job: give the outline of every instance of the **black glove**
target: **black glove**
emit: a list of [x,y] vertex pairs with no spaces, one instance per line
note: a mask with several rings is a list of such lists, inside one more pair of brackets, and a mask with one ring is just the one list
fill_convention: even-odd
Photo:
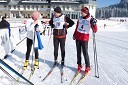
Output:
[[36,31],[36,27],[37,29],[39,25],[37,23],[34,27]]
[[53,24],[52,23],[51,28],[54,28],[56,26]]
[[92,24],[92,25],[96,25],[97,21],[95,18],[91,18]]

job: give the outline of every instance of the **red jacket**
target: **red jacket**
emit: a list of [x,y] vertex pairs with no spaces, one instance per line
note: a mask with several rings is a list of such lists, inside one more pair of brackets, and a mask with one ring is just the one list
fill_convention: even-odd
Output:
[[[88,34],[82,33],[81,33],[77,31],[79,23],[79,21],[78,19],[75,31],[73,37],[77,40],[88,41],[89,39],[89,32]],[[90,19],[90,28],[94,28],[92,29],[95,34],[97,31],[97,25],[95,24],[96,25],[92,25],[92,21]],[[91,16],[87,16],[85,17],[83,18],[86,19],[87,19]]]

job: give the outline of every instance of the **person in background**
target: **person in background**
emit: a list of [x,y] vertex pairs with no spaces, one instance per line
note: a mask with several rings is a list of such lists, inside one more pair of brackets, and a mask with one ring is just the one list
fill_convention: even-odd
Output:
[[81,52],[83,52],[83,54],[85,62],[85,74],[87,74],[91,68],[90,67],[90,62],[88,52],[88,48],[89,34],[90,29],[92,28],[93,32],[96,33],[97,31],[97,26],[95,20],[97,19],[95,19],[90,16],[89,9],[87,7],[83,7],[81,10],[81,17],[78,19],[75,31],[73,35],[73,38],[76,42],[77,56],[77,58],[78,70],[76,71],[80,72],[82,68],[81,61]]
[[[43,27],[41,23],[41,21],[39,21],[40,13],[41,12],[35,11],[34,11],[31,16],[31,19],[27,20],[26,26],[27,32],[27,46],[26,59],[24,63],[23,69],[26,69],[29,63],[29,58],[32,46],[33,44],[35,47],[35,44],[37,41],[35,37],[36,37],[35,32],[35,31],[40,33],[43,32]],[[39,57],[38,52],[38,48],[35,48],[34,46],[35,57],[34,68],[37,68],[38,66],[38,62],[39,64],[38,59],[38,55]]]
[[54,63],[53,67],[57,65],[58,63],[57,59],[58,57],[58,51],[59,45],[60,43],[61,55],[61,59],[62,57],[61,62],[61,66],[63,67],[64,66],[65,52],[65,43],[67,31],[68,28],[73,26],[74,24],[74,22],[69,18],[62,14],[62,11],[60,7],[58,5],[54,10],[54,14],[50,21],[49,22],[50,26],[51,24],[51,28],[53,28],[53,37],[54,51]]
[[[10,38],[11,34],[10,24],[7,20],[6,22],[6,18],[7,17],[3,16],[1,21],[0,24],[0,29],[6,29],[7,27],[7,30],[8,28],[9,38],[11,49],[13,49],[12,42]],[[5,60],[8,56],[8,54],[4,56],[4,58]]]
[[1,21],[0,24],[0,28],[8,28],[9,32],[9,38],[11,35],[10,23],[7,21],[6,22],[6,18],[7,17],[3,16]]

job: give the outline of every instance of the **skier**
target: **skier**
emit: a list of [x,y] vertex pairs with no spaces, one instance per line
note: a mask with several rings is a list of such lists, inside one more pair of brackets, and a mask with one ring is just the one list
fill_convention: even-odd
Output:
[[89,11],[90,10],[86,7],[83,7],[81,10],[81,14],[82,16],[78,19],[75,31],[73,35],[73,38],[76,42],[77,56],[77,58],[78,70],[76,71],[80,72],[82,68],[81,61],[81,48],[82,50],[86,66],[85,67],[85,74],[87,74],[90,69],[90,64],[88,52],[88,48],[89,34],[89,32],[91,27],[94,33],[98,32],[97,31],[96,19],[92,18],[91,17]]
[[[38,11],[34,11],[31,16],[31,19],[27,20],[26,26],[27,30],[27,46],[26,59],[24,63],[23,69],[26,69],[29,63],[29,58],[31,50],[32,44],[37,42],[36,37],[34,41],[34,35],[35,37],[34,33],[35,31],[41,33],[43,31],[43,27],[41,23],[41,21],[39,21],[40,13]],[[38,49],[34,47],[35,57],[34,68],[37,68],[38,66],[38,62],[39,64],[38,59]]]
[[67,31],[68,28],[74,25],[74,22],[69,18],[62,14],[62,11],[60,7],[58,5],[54,10],[54,15],[53,16],[49,22],[49,23],[51,26],[52,29],[53,27],[53,37],[54,51],[54,63],[53,67],[57,65],[58,63],[57,59],[58,55],[58,49],[60,43],[61,55],[61,59],[62,57],[61,62],[61,66],[63,67],[64,66],[65,52],[65,43]]

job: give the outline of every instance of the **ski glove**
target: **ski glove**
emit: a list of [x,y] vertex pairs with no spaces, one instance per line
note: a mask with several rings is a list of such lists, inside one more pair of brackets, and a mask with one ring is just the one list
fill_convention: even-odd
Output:
[[92,25],[96,25],[97,21],[95,18],[91,18],[92,24]]
[[35,29],[38,28],[39,25],[37,23],[34,27]]
[[39,25],[37,24],[34,26],[35,30],[35,31],[39,31]]

